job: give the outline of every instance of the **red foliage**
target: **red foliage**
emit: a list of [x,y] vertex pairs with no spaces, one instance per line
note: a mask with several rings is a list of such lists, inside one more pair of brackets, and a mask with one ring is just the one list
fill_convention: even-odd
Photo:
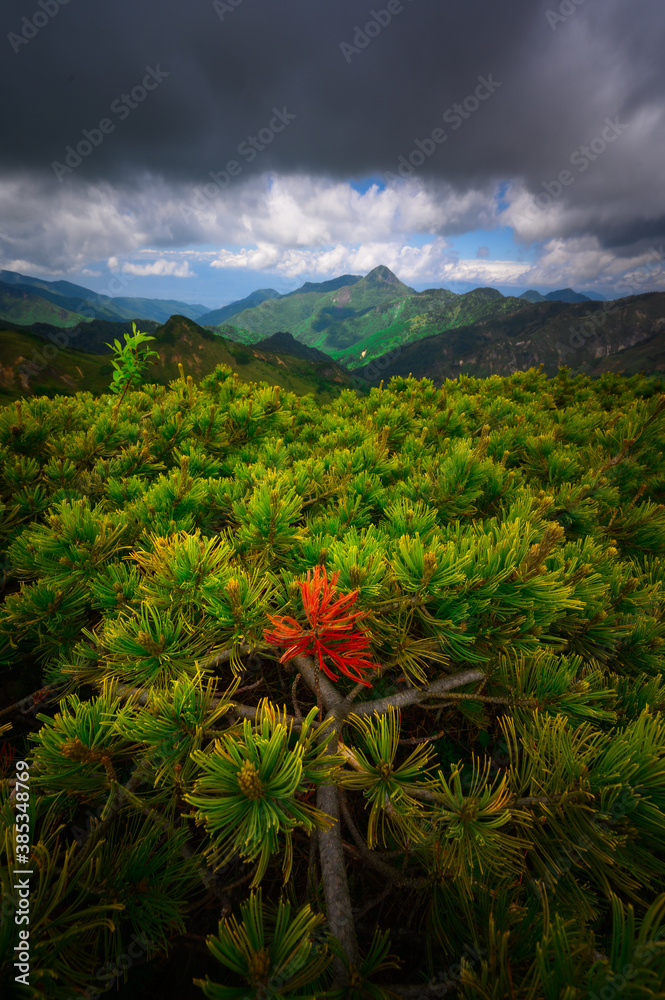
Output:
[[[362,675],[362,671],[373,669],[376,665],[362,655],[367,652],[369,641],[365,635],[350,632],[351,626],[367,615],[367,611],[347,612],[348,607],[354,603],[358,594],[358,589],[331,602],[340,571],[335,572],[328,581],[325,568],[318,565],[314,568],[314,577],[310,580],[311,569],[307,571],[307,581],[297,583],[301,590],[304,608],[312,631],[305,631],[299,623],[287,616],[268,616],[277,627],[274,632],[264,632],[264,639],[273,645],[289,645],[279,662],[283,662],[300,654],[318,655],[319,666],[331,680],[336,681],[340,678],[323,662],[323,654],[330,658],[342,674],[366,686],[372,686]],[[321,568],[324,576],[318,575]]]
[[0,745],[0,779],[4,779],[11,769],[16,753],[15,747],[5,740]]

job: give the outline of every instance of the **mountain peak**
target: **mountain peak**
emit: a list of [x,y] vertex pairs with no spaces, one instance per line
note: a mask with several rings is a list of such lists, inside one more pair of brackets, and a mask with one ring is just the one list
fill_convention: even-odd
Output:
[[168,333],[172,331],[180,332],[181,330],[194,331],[198,331],[202,328],[196,322],[185,316],[180,314],[174,314],[160,327],[160,332]]
[[365,280],[369,283],[370,281],[375,282],[379,281],[386,282],[393,285],[401,285],[402,283],[392,271],[386,265],[378,265],[366,275]]
[[487,299],[500,299],[504,298],[503,294],[498,290],[490,286],[485,286],[476,288],[469,292],[463,293],[464,295]]
[[282,299],[311,292],[324,293],[337,290],[339,288],[352,285],[362,280],[362,275],[355,275],[345,274],[329,280],[317,283],[308,281],[298,288],[293,291],[284,294],[279,297]]
[[215,339],[212,333],[184,315],[174,314],[162,325],[155,331],[155,335],[156,339],[166,343],[173,344],[180,340],[181,336],[192,336],[211,341]]
[[582,293],[578,293],[569,287],[560,289],[547,293],[545,298],[551,301],[561,301],[571,303],[590,301],[588,297]]

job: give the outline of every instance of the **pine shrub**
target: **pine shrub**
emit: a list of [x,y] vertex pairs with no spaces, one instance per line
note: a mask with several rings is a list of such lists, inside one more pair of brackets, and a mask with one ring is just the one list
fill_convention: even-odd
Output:
[[[196,385],[183,375],[167,387],[132,388],[111,408],[87,393],[19,401],[0,409],[0,557],[4,561],[0,613],[0,678],[38,665],[41,690],[0,717],[6,729],[0,762],[0,976],[4,996],[93,999],[119,983],[124,996],[146,996],[165,962],[173,988],[185,955],[188,978],[176,994],[226,1000],[265,998],[556,1000],[665,998],[665,656],[665,396],[662,382],[640,376],[571,377],[564,367],[553,380],[533,369],[504,378],[433,381],[396,377],[364,398],[347,389],[327,406],[264,384],[244,384],[223,365]],[[21,986],[14,962],[28,947],[30,972]],[[15,884],[28,864],[28,903]]]

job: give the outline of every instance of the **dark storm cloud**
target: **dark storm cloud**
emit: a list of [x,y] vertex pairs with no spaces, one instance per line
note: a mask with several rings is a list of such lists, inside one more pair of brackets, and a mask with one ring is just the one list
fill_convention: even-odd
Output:
[[[514,1],[508,13],[487,1],[474,12],[450,6],[448,14],[424,0],[393,1],[390,21],[375,38],[356,36],[356,28],[374,20],[370,11],[384,11],[386,4],[345,0],[312,4],[299,0],[277,5],[269,0],[244,0],[233,7],[208,1],[185,5],[179,0],[103,3],[72,0],[15,52],[8,38],[0,72],[16,100],[5,110],[6,128],[13,139],[2,150],[3,164],[44,170],[106,116],[117,126],[80,170],[88,177],[117,177],[124,169],[163,172],[167,178],[197,180],[202,169],[233,157],[241,140],[265,126],[275,105],[297,115],[298,125],[284,143],[275,142],[262,158],[261,169],[316,171],[341,177],[390,168],[401,151],[410,149],[415,135],[431,131],[447,106],[471,93],[481,72],[506,80],[535,18],[530,0]],[[109,111],[114,101],[141,83],[147,65],[169,73],[162,86],[122,120]],[[22,18],[4,8],[5,33],[19,33]],[[366,48],[345,56],[340,44],[352,46],[355,37]],[[33,13],[25,3],[19,12]]]
[[[0,77],[5,95],[0,170],[4,175],[33,175],[59,186],[79,181],[140,182],[141,176],[158,175],[168,183],[200,184],[235,159],[243,182],[253,171],[303,172],[346,178],[397,173],[401,164],[418,163],[415,174],[426,182],[446,181],[461,192],[503,180],[522,181],[533,194],[542,192],[567,168],[577,150],[601,136],[608,117],[628,125],[613,146],[560,193],[559,201],[569,209],[563,235],[590,232],[614,246],[662,235],[663,76],[664,13],[661,0],[558,0],[511,0],[510,5],[483,0],[463,5],[434,3],[429,0],[317,0],[215,0],[144,0],[139,4],[125,0],[29,0],[4,6],[0,19],[4,49]],[[54,169],[82,141],[91,152],[70,170]],[[276,111],[291,116],[288,128],[277,130]],[[617,212],[602,211],[614,200]]]

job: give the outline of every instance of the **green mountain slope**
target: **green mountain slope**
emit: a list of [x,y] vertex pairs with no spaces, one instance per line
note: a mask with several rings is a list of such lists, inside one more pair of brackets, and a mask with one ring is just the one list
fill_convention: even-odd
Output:
[[71,299],[60,296],[55,296],[47,292],[33,291],[23,286],[12,286],[0,281],[0,321],[4,320],[28,326],[35,322],[47,323],[55,327],[74,327],[88,318],[75,310],[83,301]]
[[513,297],[504,297],[494,288],[480,288],[461,295],[442,289],[432,289],[406,297],[399,304],[383,309],[379,318],[386,322],[383,326],[369,317],[355,324],[356,340],[349,339],[345,345],[339,339],[336,345],[331,345],[330,354],[351,370],[406,343],[414,343],[434,334],[484,320],[491,320],[518,315],[528,307],[528,303]]
[[414,340],[486,317],[519,311],[529,304],[522,300],[503,296],[494,288],[480,288],[461,296],[444,289],[430,289],[419,293],[403,283],[386,267],[380,266],[361,279],[325,292],[301,291],[267,302],[229,318],[228,325],[265,337],[281,330],[287,330],[299,341],[323,351],[350,368],[383,354],[394,345]]
[[[145,345],[158,353],[145,370],[144,382],[165,385],[179,377],[179,362],[197,382],[220,364],[226,364],[246,382],[266,382],[301,396],[311,392],[322,402],[331,402],[343,388],[355,388],[361,392],[369,390],[362,381],[352,376],[326,355],[298,343],[286,333],[271,338],[265,347],[261,344],[247,345],[223,338],[199,326],[187,317],[174,315],[162,326],[143,324],[143,330],[156,338]],[[67,395],[86,390],[97,396],[108,392],[113,376],[113,352],[103,345],[117,339],[124,344],[123,332],[131,325],[95,321],[76,330],[63,331],[53,327],[40,327],[41,336],[27,328],[0,326],[0,406],[21,397]]]
[[553,302],[525,303],[521,312],[509,316],[486,319],[437,334],[416,342],[406,343],[373,362],[353,369],[354,373],[374,385],[395,375],[432,378],[436,384],[463,373],[482,378],[493,374],[508,375],[542,365],[549,378],[556,374],[560,365],[568,365],[573,372],[599,375],[606,371],[624,371],[630,374],[644,370],[647,375],[665,371],[665,293],[654,292],[605,303],[596,302],[574,303]]
[[232,302],[227,305],[220,308],[203,314],[197,317],[194,317],[201,326],[216,326],[228,320],[228,318],[246,309],[252,308],[269,299],[275,298],[279,297],[279,293],[273,289],[259,289],[242,299]]
[[265,336],[287,329],[294,337],[305,343],[322,348],[322,343],[312,343],[312,336],[326,328],[412,291],[398,280],[387,268],[377,267],[364,278],[358,279],[350,275],[351,284],[338,285],[338,279],[316,285],[308,283],[299,290],[279,298],[267,301],[254,308],[244,310],[228,318],[229,324]]
[[0,281],[8,284],[12,284],[35,288],[69,298],[81,298],[85,299],[95,295],[90,289],[64,280],[52,282],[8,270],[0,270]]
[[[55,306],[89,319],[92,315],[99,319],[113,321],[123,318],[123,310],[114,307],[110,298],[97,297],[96,301],[78,295],[72,296],[66,296],[48,289],[39,289],[33,286],[15,285],[0,283],[0,289],[7,292],[17,302],[23,302],[23,311],[30,315],[31,303],[32,299],[46,300]],[[125,318],[135,317],[139,313],[132,313]]]

